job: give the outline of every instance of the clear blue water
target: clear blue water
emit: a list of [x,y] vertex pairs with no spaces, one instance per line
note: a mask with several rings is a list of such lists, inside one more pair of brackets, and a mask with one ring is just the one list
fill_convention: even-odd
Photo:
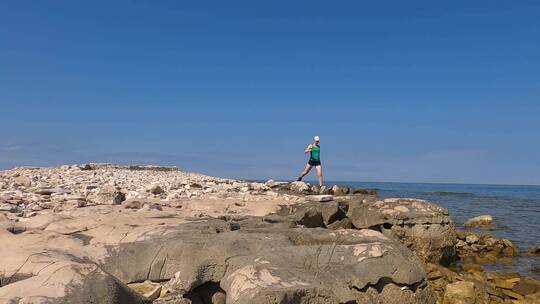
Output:
[[[379,189],[379,195],[384,198],[391,197],[408,197],[424,199],[434,202],[448,209],[458,228],[464,229],[463,224],[466,220],[472,217],[485,214],[493,215],[497,224],[495,229],[487,231],[475,230],[478,232],[490,234],[496,237],[509,239],[523,251],[540,243],[540,186],[486,185],[460,184],[405,183],[353,182],[338,182],[335,184],[345,184],[353,187],[374,188]],[[540,279],[540,258],[523,253],[509,265],[498,265],[486,266],[487,269],[509,272],[517,272]]]

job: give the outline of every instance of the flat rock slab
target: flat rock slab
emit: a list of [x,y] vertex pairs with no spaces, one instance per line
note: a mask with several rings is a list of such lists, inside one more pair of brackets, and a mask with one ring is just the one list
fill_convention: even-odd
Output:
[[308,201],[321,202],[327,202],[335,200],[333,195],[309,195],[305,197]]
[[[434,303],[434,294],[426,284],[424,271],[416,257],[404,246],[373,230],[331,230],[320,228],[287,228],[280,224],[268,223],[257,217],[246,217],[239,221],[205,219],[178,224],[156,233],[161,223],[137,227],[139,240],[110,242],[110,234],[116,230],[114,226],[102,233],[96,233],[97,228],[74,232],[69,228],[65,234],[45,227],[14,234],[6,230],[0,230],[0,241],[7,250],[0,262],[0,303],[26,299],[28,303],[70,302],[75,303],[147,303],[148,299],[136,293],[126,285],[146,281],[165,282],[172,295],[187,295],[212,282],[218,282],[229,303],[329,303],[364,302],[393,303],[390,299],[400,298],[400,303]],[[62,227],[62,221],[71,219],[56,218],[55,227]]]

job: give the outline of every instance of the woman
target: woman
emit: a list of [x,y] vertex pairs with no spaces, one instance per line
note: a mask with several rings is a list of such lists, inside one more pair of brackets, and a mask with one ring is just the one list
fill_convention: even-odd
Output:
[[309,173],[313,167],[316,167],[317,173],[319,180],[319,186],[323,186],[323,181],[322,168],[320,158],[320,146],[319,144],[320,140],[319,136],[315,136],[312,143],[305,149],[304,154],[310,153],[310,158],[307,165],[305,169],[297,180],[297,181],[301,181],[303,177]]

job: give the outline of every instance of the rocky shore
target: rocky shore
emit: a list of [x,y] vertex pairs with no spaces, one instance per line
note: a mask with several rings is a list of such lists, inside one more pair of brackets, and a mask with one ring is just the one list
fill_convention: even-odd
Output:
[[[285,183],[271,180],[265,183],[248,182],[184,172],[176,168],[153,166],[122,166],[107,164],[87,164],[50,168],[17,168],[0,172],[0,303],[181,303],[185,304],[252,303],[436,303],[447,304],[470,303],[540,303],[540,281],[514,273],[496,273],[483,270],[482,265],[510,260],[521,252],[511,241],[457,230],[447,210],[431,202],[415,199],[382,199],[371,189],[352,189],[343,186],[317,187],[301,182]],[[530,254],[538,254],[539,250],[532,248]]]

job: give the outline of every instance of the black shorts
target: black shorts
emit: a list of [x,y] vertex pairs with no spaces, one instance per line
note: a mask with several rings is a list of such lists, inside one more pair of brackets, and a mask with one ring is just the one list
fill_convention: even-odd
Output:
[[320,166],[321,164],[320,160],[317,161],[315,160],[310,159],[308,162],[309,165],[314,166]]

